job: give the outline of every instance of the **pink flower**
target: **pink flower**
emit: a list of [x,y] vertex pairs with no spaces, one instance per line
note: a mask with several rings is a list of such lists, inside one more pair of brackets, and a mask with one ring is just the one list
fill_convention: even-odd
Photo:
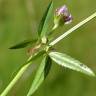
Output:
[[72,22],[72,17],[68,10],[69,9],[65,6],[67,5],[65,5],[61,7],[56,9],[56,11],[54,15],[54,23],[59,25],[60,24],[70,24],[68,23]]

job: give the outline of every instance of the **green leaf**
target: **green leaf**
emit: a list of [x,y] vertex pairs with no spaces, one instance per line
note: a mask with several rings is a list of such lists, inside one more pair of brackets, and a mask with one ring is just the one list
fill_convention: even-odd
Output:
[[78,71],[91,76],[95,76],[95,75],[92,70],[85,65],[80,62],[77,60],[76,60],[69,56],[68,55],[57,52],[50,52],[49,55],[51,58],[53,60],[60,65],[68,68],[73,70]]
[[49,72],[51,65],[51,60],[49,56],[44,56],[44,57],[37,71],[34,79],[30,89],[27,95],[27,96],[31,96],[38,88],[45,79]]
[[24,40],[24,41],[15,45],[10,47],[9,49],[18,49],[26,47],[30,44],[32,44],[36,42],[38,40]]
[[47,33],[49,24],[48,23],[50,19],[52,12],[53,6],[53,2],[51,1],[48,6],[47,9],[44,14],[39,25],[38,31],[38,35],[42,37],[44,37],[46,34]]

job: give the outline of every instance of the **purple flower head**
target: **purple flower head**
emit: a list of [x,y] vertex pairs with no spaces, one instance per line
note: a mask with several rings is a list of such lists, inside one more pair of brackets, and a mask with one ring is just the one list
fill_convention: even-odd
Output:
[[56,10],[56,15],[59,15],[57,16],[62,15],[66,15],[67,17],[68,10],[66,6],[67,5],[65,5],[57,9]]
[[67,5],[65,5],[61,7],[56,9],[56,11],[54,17],[54,23],[57,24],[55,23],[64,24],[70,24],[68,23],[72,22],[72,17],[68,10],[69,9],[65,6]]

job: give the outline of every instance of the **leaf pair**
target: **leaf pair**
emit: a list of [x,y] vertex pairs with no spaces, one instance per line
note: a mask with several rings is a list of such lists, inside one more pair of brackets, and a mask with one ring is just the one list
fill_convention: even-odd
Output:
[[48,74],[51,67],[51,63],[52,63],[50,58],[47,54],[46,56],[44,56],[42,61],[38,69],[37,70],[36,74],[30,89],[27,95],[27,96],[31,96],[38,88],[45,79]]
[[73,58],[65,54],[57,52],[49,52],[49,57],[48,55],[44,56],[42,61],[38,69],[37,70],[36,74],[30,89],[27,96],[31,96],[38,88],[45,79],[48,74],[49,73],[52,61],[52,60],[55,61],[55,62],[63,67],[65,67],[73,70],[78,71],[90,76],[95,76],[95,75],[92,70],[85,65],[80,62],[77,60],[76,60]]

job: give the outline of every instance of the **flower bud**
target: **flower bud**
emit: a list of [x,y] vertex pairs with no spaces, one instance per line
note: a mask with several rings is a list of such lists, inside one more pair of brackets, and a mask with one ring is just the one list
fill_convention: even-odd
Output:
[[49,41],[48,40],[45,36],[43,37],[42,38],[42,43],[45,44]]
[[54,22],[55,26],[58,26],[64,24],[70,24],[68,23],[72,22],[72,17],[67,8],[65,4],[64,6],[61,7],[56,9],[54,16]]

